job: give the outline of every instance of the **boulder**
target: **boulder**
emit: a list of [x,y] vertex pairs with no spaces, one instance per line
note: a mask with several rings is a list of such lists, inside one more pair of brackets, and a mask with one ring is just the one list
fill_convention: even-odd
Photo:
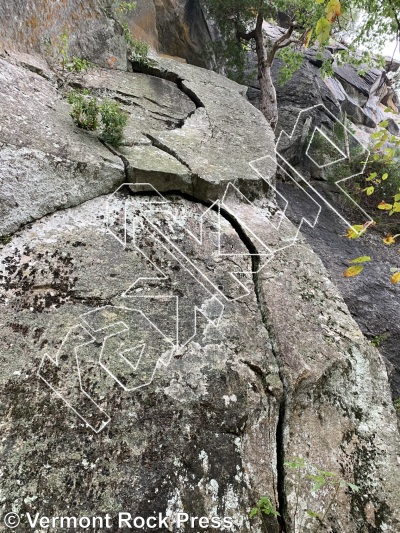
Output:
[[[2,61],[0,137],[2,221],[0,248],[0,343],[1,445],[0,506],[3,518],[10,512],[19,513],[23,530],[29,528],[29,517],[110,517],[112,530],[131,528],[117,523],[119,513],[162,520],[159,530],[188,532],[207,528],[249,533],[289,531],[301,517],[305,528],[317,524],[307,509],[326,513],[331,533],[365,533],[399,530],[399,435],[384,360],[362,334],[322,264],[268,194],[273,191],[276,162],[274,134],[262,115],[244,98],[246,88],[204,69],[157,58],[139,73],[94,68],[84,75],[68,77],[69,84],[117,101],[129,118],[122,146],[115,148],[99,141],[98,134],[81,131],[72,123],[63,79],[39,59],[19,56]],[[288,462],[297,456],[358,486],[359,492],[342,488],[334,505],[329,507],[330,488],[313,492],[305,471],[297,482]],[[264,496],[281,514],[249,518],[250,511]],[[178,513],[194,519],[177,526]],[[311,63],[307,82],[311,90],[314,77]],[[219,526],[209,525],[213,516]]]
[[[346,225],[339,219],[334,211],[325,207],[319,217],[318,224],[313,228],[305,224],[302,227],[302,231],[315,252],[320,256],[354,317],[366,337],[377,346],[386,359],[391,377],[392,396],[397,399],[400,395],[400,365],[398,348],[400,341],[400,329],[398,321],[398,287],[390,283],[390,268],[398,264],[398,254],[396,249],[385,246],[382,242],[382,237],[377,233],[369,232],[360,239],[350,240],[344,237],[347,230]],[[310,203],[297,187],[282,183],[278,186],[280,192],[288,203],[287,215],[296,225],[310,209]],[[348,259],[369,255],[373,259],[362,275],[352,279],[344,278],[343,273],[348,267]],[[334,201],[331,194],[330,201],[336,212],[344,213],[339,203]],[[326,196],[328,192],[314,183],[318,191]]]
[[[196,111],[189,116],[181,128],[172,129],[149,135],[154,145],[170,154],[189,168],[192,175],[190,187],[184,184],[175,186],[181,190],[201,200],[215,200],[221,197],[230,182],[243,185],[250,197],[262,196],[268,188],[266,183],[249,174],[249,162],[253,161],[273,152],[274,135],[259,112],[243,97],[246,92],[246,88],[211,71],[179,63],[172,60],[158,58],[155,65],[145,66],[134,65],[151,75],[174,81],[181,89],[196,105]],[[235,113],[227,116],[225,111],[228,99],[231,103],[229,107],[235,109]]]
[[[295,511],[307,521],[306,506],[321,512],[328,504],[325,492],[304,493],[296,504],[297,486],[285,462],[298,455],[324,469],[336,472],[359,487],[359,495],[343,491],[329,516],[331,532],[366,533],[376,524],[380,531],[398,528],[398,433],[383,360],[362,335],[315,253],[302,241],[288,249],[295,228],[278,213],[266,215],[266,207],[232,198],[223,201],[223,210],[213,210],[177,195],[149,196],[134,185],[45,217],[14,236],[1,250],[0,305],[2,318],[0,387],[2,396],[2,511],[16,511],[27,525],[27,513],[49,516],[109,516],[116,528],[121,510],[140,517],[165,516],[168,531],[176,530],[177,513],[231,520],[230,531],[280,531],[275,517],[249,520],[250,509],[266,495],[291,525]],[[277,253],[265,263],[263,244]],[[188,523],[179,530],[193,531]]]
[[93,136],[75,128],[69,115],[70,107],[61,96],[51,81],[27,69],[0,60],[0,105],[2,109],[0,136],[0,234],[4,235],[15,231],[21,226],[56,210],[73,206],[110,191],[124,181],[125,174],[123,165],[120,158],[114,155]]
[[[101,97],[114,97],[129,116],[123,146],[120,151],[101,143],[96,134],[86,132],[74,126],[64,94],[56,89],[54,80],[42,68],[41,75],[31,71],[39,68],[36,58],[13,56],[18,66],[2,60],[0,101],[4,111],[0,133],[2,178],[0,183],[1,211],[2,216],[1,231],[2,235],[14,232],[18,227],[55,210],[72,206],[113,190],[125,180],[135,182],[145,180],[164,191],[179,190],[203,200],[217,199],[229,182],[242,182],[248,171],[248,162],[261,157],[273,147],[273,135],[257,110],[243,98],[242,94],[246,89],[211,72],[160,59],[157,67],[153,67],[155,76],[93,68],[85,75],[69,77],[74,86],[86,88]],[[266,185],[258,179],[247,179],[249,194],[261,195]],[[226,117],[222,109],[228,100],[238,113],[232,117]],[[13,111],[15,105],[20,111],[16,116]],[[22,65],[31,64],[30,71]],[[35,183],[31,190],[26,186]]]

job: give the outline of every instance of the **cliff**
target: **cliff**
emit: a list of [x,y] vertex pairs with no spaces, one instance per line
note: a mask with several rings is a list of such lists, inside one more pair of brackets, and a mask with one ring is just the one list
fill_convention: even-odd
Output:
[[[277,164],[274,134],[259,111],[246,98],[247,88],[205,69],[159,57],[141,68],[127,60],[119,28],[95,0],[89,19],[70,19],[71,50],[83,50],[94,63],[87,72],[72,73],[53,66],[41,46],[42,28],[57,35],[67,13],[77,8],[76,0],[64,1],[51,24],[43,3],[29,3],[30,17],[37,17],[39,29],[34,42],[14,36],[18,24],[26,25],[27,3],[17,0],[1,39],[4,47],[0,60],[0,268],[1,440],[2,474],[0,478],[2,519],[9,512],[18,513],[23,530],[29,530],[28,516],[111,516],[115,529],[119,511],[140,517],[164,517],[160,530],[190,532],[201,526],[186,521],[177,527],[177,514],[220,519],[219,526],[204,525],[200,529],[254,532],[293,530],[294,516],[316,526],[307,508],[321,513],[329,507],[330,487],[311,492],[308,478],[303,474],[300,485],[287,463],[297,456],[358,486],[357,492],[343,486],[328,516],[330,532],[363,533],[395,531],[399,528],[399,435],[385,364],[381,355],[363,335],[321,261],[276,204],[273,195]],[[71,88],[84,90],[98,99],[116,101],[127,118],[122,145],[115,147],[73,124],[67,97]],[[249,517],[250,509],[265,495],[283,516]]]

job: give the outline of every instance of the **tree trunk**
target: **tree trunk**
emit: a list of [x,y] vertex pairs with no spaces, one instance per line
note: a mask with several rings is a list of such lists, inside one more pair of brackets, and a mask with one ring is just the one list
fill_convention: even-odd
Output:
[[263,114],[267,120],[270,124],[273,130],[276,128],[278,120],[278,112],[276,91],[272,81],[271,72],[271,68],[265,66],[260,69],[258,78],[259,80],[261,92],[260,105],[260,109]]
[[255,32],[256,49],[258,64],[258,78],[261,92],[260,105],[260,109],[263,114],[271,126],[274,131],[276,127],[278,119],[278,112],[276,91],[272,80],[271,71],[271,65],[266,62],[263,33],[263,16],[258,14]]

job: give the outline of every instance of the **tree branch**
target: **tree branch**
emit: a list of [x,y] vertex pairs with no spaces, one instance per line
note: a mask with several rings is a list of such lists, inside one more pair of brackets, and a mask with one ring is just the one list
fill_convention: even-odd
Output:
[[265,62],[265,67],[271,67],[276,54],[280,48],[284,48],[288,46],[296,41],[296,39],[291,39],[292,34],[297,27],[297,23],[293,22],[288,29],[285,34],[284,34],[274,42]]
[[236,36],[237,38],[242,40],[249,41],[256,38],[255,30],[253,30],[247,33],[240,32],[238,29],[236,32]]

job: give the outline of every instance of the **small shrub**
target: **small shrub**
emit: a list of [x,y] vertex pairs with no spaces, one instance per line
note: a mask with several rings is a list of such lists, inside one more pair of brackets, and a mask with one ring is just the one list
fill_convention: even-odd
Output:
[[259,515],[264,515],[268,516],[271,515],[276,516],[280,516],[279,512],[275,509],[270,500],[268,497],[264,496],[257,503],[256,507],[252,508],[252,509],[249,516],[252,518]]
[[106,142],[117,147],[121,144],[123,136],[123,130],[127,123],[128,117],[120,108],[117,103],[109,99],[105,99],[99,109],[103,128],[102,129],[101,138]]
[[150,47],[146,42],[133,38],[129,29],[126,23],[121,23],[124,31],[124,38],[127,43],[131,53],[132,59],[138,63],[146,65],[149,63],[148,56],[149,51]]
[[117,14],[125,14],[135,10],[136,6],[136,2],[132,2],[120,1],[116,9]]
[[74,56],[70,58],[69,49],[69,36],[65,29],[54,41],[49,37],[44,38],[45,52],[51,62],[55,61],[62,69],[71,72],[79,73],[80,72],[87,71],[90,67],[90,63],[85,58],[81,58]]
[[106,142],[114,146],[118,146],[122,143],[123,135],[123,130],[127,123],[128,117],[114,100],[106,99],[99,105],[97,98],[90,96],[89,91],[83,90],[82,92],[72,91],[68,96],[68,103],[72,105],[72,109],[70,114],[75,124],[80,128],[89,131],[101,130],[100,138]]
[[66,67],[68,71],[78,73],[83,72],[88,70],[90,66],[90,64],[86,59],[82,59],[74,56],[67,64]]
[[400,397],[396,399],[393,402],[396,412],[400,415]]
[[[302,532],[306,530],[312,533],[322,533],[322,529],[327,525],[328,518],[334,504],[337,502],[340,492],[349,490],[354,493],[359,492],[359,487],[356,485],[347,481],[334,472],[325,471],[307,463],[303,458],[296,457],[291,461],[283,463],[287,470],[287,481],[291,484],[294,491],[295,500],[291,510],[291,522],[293,526],[293,531]],[[262,519],[268,515],[280,516],[279,512],[274,508],[268,497],[263,497],[258,502],[256,506],[250,511],[250,519],[258,516]],[[312,510],[308,507],[308,501],[311,495],[316,493],[320,493],[320,508],[318,511]]]
[[138,61],[141,62],[147,62],[148,55],[149,51],[149,45],[143,41],[139,40],[132,40],[131,46],[133,58]]
[[76,91],[72,91],[68,97],[68,101],[72,106],[72,110],[70,114],[73,119],[75,124],[80,128],[91,131],[97,130],[99,126],[98,120],[99,108],[97,98],[91,97],[84,93],[80,93]]

